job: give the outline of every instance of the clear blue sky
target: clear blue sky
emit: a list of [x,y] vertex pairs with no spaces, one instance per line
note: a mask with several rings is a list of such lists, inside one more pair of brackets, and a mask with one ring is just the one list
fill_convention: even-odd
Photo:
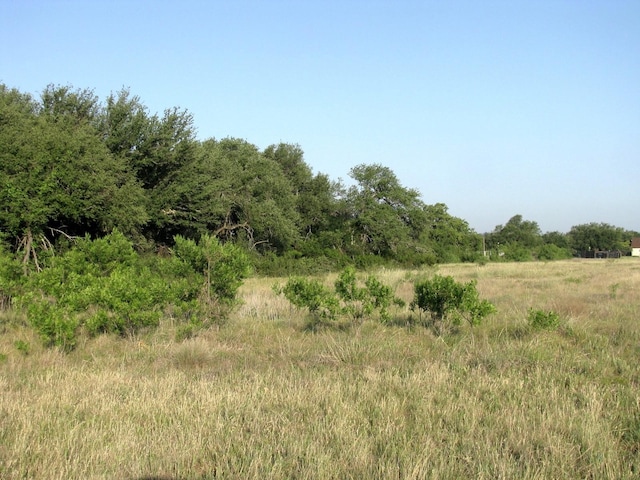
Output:
[[350,168],[361,163],[390,166],[404,186],[419,190],[425,203],[445,202],[451,214],[465,219],[478,232],[490,231],[516,214],[537,222],[543,231],[567,231],[575,224],[602,222],[640,231],[640,0],[421,1],[331,0],[237,0],[213,1],[0,0],[0,82],[36,95],[50,83],[93,89],[104,100],[108,94],[128,86],[155,113],[177,105],[193,113],[199,138],[240,137],[262,148],[281,141],[300,145],[312,169],[347,181]]

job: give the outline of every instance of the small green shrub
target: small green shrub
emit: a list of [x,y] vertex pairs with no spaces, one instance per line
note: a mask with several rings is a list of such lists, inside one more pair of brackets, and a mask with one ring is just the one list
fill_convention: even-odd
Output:
[[395,296],[392,288],[383,284],[381,281],[374,276],[368,276],[365,281],[363,287],[358,286],[356,271],[354,267],[347,267],[340,274],[334,285],[335,291],[342,303],[342,313],[351,316],[355,321],[371,315],[377,311],[381,321],[386,322],[390,320],[388,309],[393,303],[399,306],[404,306],[404,302]]
[[340,312],[340,306],[337,297],[325,286],[317,280],[310,280],[299,277],[291,277],[283,288],[278,285],[274,285],[274,291],[278,294],[284,295],[286,299],[296,307],[308,309],[312,316],[328,320],[335,320],[338,316]]
[[285,296],[292,304],[300,308],[306,308],[316,320],[334,321],[343,316],[347,316],[353,321],[360,321],[377,313],[381,321],[385,322],[390,319],[389,308],[392,304],[404,307],[404,302],[395,296],[392,289],[373,276],[369,276],[365,281],[363,287],[358,281],[355,267],[349,266],[342,271],[335,282],[333,291],[318,281],[295,277],[291,278],[284,287],[274,285],[274,291]]
[[528,323],[532,328],[537,329],[556,330],[560,325],[560,318],[559,314],[550,310],[548,311],[530,309],[528,315]]
[[472,326],[480,324],[483,318],[496,311],[494,305],[486,300],[480,300],[476,287],[476,280],[465,283],[456,282],[454,278],[450,276],[436,275],[432,278],[414,284],[415,295],[410,308],[429,314],[425,325],[431,328],[439,335],[449,332],[452,328],[460,325],[463,318]]
[[237,292],[244,280],[250,274],[250,262],[245,253],[237,246],[231,243],[221,244],[216,237],[203,235],[198,242],[178,236],[175,237],[174,253],[176,257],[191,267],[194,271],[203,275],[204,279],[202,292],[204,301],[208,306],[225,305],[231,305],[235,301]]
[[71,314],[63,307],[54,303],[48,299],[41,299],[39,302],[34,299],[27,308],[27,313],[30,324],[36,329],[42,339],[45,346],[55,346],[64,351],[70,351],[74,349],[77,341],[76,333],[79,325],[79,321],[77,317]]
[[384,322],[388,322],[391,318],[388,309],[392,304],[394,304],[399,307],[404,307],[405,303],[403,300],[396,296],[392,288],[383,284],[374,276],[369,276],[365,282],[369,302],[373,304],[373,309],[379,311],[380,319]]
[[16,340],[14,343],[15,348],[24,355],[29,355],[30,351],[30,344],[27,342],[23,340]]

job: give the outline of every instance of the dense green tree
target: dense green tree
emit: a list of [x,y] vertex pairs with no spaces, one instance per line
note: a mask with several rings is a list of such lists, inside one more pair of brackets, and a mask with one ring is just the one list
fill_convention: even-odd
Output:
[[503,245],[512,244],[516,244],[521,247],[528,248],[532,248],[542,244],[541,232],[538,224],[534,221],[523,220],[523,216],[519,214],[512,217],[504,226],[500,225],[496,226],[493,232],[487,238],[488,243],[490,248],[496,248],[498,244]]
[[72,124],[84,123],[92,123],[96,121],[100,111],[100,106],[99,99],[92,90],[88,89],[81,90],[68,86],[63,86],[50,84],[44,90],[41,95],[41,102],[42,114],[56,120],[66,121]]
[[435,260],[439,262],[457,262],[463,260],[475,260],[481,250],[482,240],[481,236],[471,229],[467,222],[448,213],[448,208],[443,202],[432,205],[424,206],[427,222],[421,238],[423,247],[428,246],[430,251],[435,255]]
[[[26,259],[35,252],[34,241],[43,238],[55,231],[77,235],[105,233],[116,227],[128,233],[136,231],[147,219],[141,190],[134,177],[122,162],[110,155],[93,125],[86,120],[85,96],[72,93],[65,99],[64,89],[53,94],[51,90],[45,90],[45,96],[50,95],[54,98],[46,100],[51,106],[44,108],[26,96],[2,87],[0,93],[0,229],[17,242],[22,238]],[[80,117],[74,116],[76,111],[82,112]],[[74,101],[81,103],[76,109]]]
[[630,238],[627,233],[623,228],[613,226],[606,223],[591,223],[573,226],[568,234],[570,247],[577,253],[593,250],[619,250],[628,251]]
[[494,231],[485,236],[487,249],[498,254],[498,258],[502,258],[513,261],[523,261],[532,260],[535,250],[544,243],[539,226],[535,221],[531,221],[523,220],[522,214],[513,216],[505,225],[499,225],[495,227]]
[[116,94],[112,94],[107,98],[106,105],[101,109],[99,117],[99,129],[106,146],[113,155],[125,159],[128,165],[134,172],[146,190],[151,190],[159,186],[174,172],[194,158],[197,144],[192,116],[188,111],[175,108],[165,110],[162,116],[149,114],[147,107],[143,104],[138,96],[132,96],[129,89],[123,89]]
[[283,251],[295,244],[298,234],[298,218],[294,196],[290,184],[278,163],[263,156],[255,146],[243,140],[229,138],[219,141],[209,140],[202,143],[193,161],[186,164],[171,177],[171,181],[157,191],[158,202],[161,206],[158,223],[167,234],[185,233],[189,236],[199,236],[206,233],[211,233],[222,240],[244,242],[251,250],[259,245],[261,249]]
[[265,157],[278,163],[284,174],[288,179],[294,194],[299,195],[313,178],[312,168],[304,161],[304,153],[300,146],[281,143],[277,145],[271,145],[265,149],[263,153]]
[[133,165],[138,177],[146,189],[151,189],[158,186],[181,167],[194,159],[197,143],[195,137],[195,132],[192,115],[188,111],[175,108],[165,110],[162,118],[155,115],[150,119],[150,132],[141,147],[142,154],[137,157],[137,162]]
[[336,199],[339,185],[331,181],[327,175],[321,174],[314,175],[312,169],[304,160],[304,154],[300,146],[281,143],[267,147],[263,153],[265,157],[278,163],[290,184],[292,193],[295,197],[296,207],[300,219],[299,229],[304,238],[308,240],[314,235],[329,228],[331,217],[337,210]]
[[420,199],[420,192],[402,186],[390,168],[380,165],[362,165],[351,168],[350,175],[357,183],[348,190],[347,199],[351,215],[350,227],[353,241],[361,246],[365,253],[371,253],[392,258],[400,250],[407,248],[416,242],[425,224],[424,204]]
[[116,156],[125,158],[128,164],[135,168],[139,164],[146,163],[141,159],[145,154],[145,146],[151,134],[151,119],[146,108],[138,96],[131,96],[129,89],[124,89],[116,94],[112,94],[108,97],[100,115],[99,128],[105,144],[111,153]]
[[554,245],[560,248],[569,248],[569,240],[567,234],[562,233],[557,231],[553,231],[542,234],[542,238],[544,245]]

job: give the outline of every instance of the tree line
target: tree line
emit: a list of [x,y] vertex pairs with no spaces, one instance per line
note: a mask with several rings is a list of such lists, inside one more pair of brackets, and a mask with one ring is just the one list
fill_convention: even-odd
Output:
[[605,224],[577,225],[567,233],[553,232],[542,234],[536,222],[523,220],[519,214],[483,236],[473,230],[466,221],[450,214],[445,203],[426,204],[418,191],[403,186],[390,168],[379,164],[354,166],[349,174],[354,182],[349,187],[311,169],[300,146],[280,142],[262,150],[242,138],[197,140],[193,116],[186,110],[171,107],[160,114],[151,113],[139,97],[124,88],[101,101],[91,90],[49,84],[38,98],[0,83],[0,242],[5,250],[20,256],[26,272],[39,269],[48,256],[69,246],[78,238],[101,238],[115,230],[125,235],[142,252],[172,248],[177,237],[197,240],[207,235],[245,250],[257,270],[267,273],[340,268],[353,264],[363,267],[390,262],[402,265],[486,260],[485,252],[496,252],[492,260],[562,259],[587,249],[628,250],[629,238],[640,234]]

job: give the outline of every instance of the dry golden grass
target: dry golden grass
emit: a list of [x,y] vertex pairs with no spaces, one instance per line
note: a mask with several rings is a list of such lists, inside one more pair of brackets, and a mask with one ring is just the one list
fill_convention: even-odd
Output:
[[[106,336],[84,341],[69,355],[42,349],[29,329],[4,322],[0,328],[0,479],[136,479],[154,476],[167,479],[252,478],[536,479],[556,478],[631,479],[640,476],[640,262],[626,259],[618,261],[573,261],[545,263],[440,266],[437,271],[460,280],[476,279],[482,296],[494,302],[499,310],[479,328],[439,339],[424,329],[402,325],[410,312],[398,310],[396,327],[367,322],[350,330],[304,331],[305,317],[272,292],[273,279],[250,279],[242,289],[243,303],[228,324],[181,343],[174,342],[175,326],[167,324],[154,333],[127,340]],[[411,300],[413,281],[431,271],[376,271],[406,300]],[[564,322],[558,331],[531,331],[525,322],[529,309],[556,310]]]

